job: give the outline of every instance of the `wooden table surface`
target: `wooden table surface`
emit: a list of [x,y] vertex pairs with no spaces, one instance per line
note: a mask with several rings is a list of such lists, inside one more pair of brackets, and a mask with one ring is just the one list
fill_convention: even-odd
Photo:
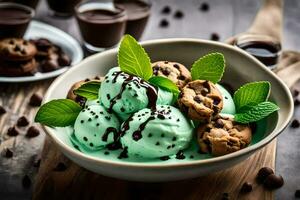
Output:
[[[256,12],[260,5],[261,1],[257,0],[209,0],[210,10],[205,13],[199,11],[199,7],[203,0],[166,0],[162,1],[158,0],[152,0],[152,16],[141,40],[176,37],[187,37],[209,39],[211,33],[217,32],[223,40],[236,33],[244,31],[250,24]],[[0,83],[0,105],[4,105],[8,109],[8,113],[0,118],[0,152],[6,147],[12,148],[14,152],[13,158],[9,159],[0,156],[0,199],[10,200],[23,199],[30,199],[31,194],[31,190],[23,187],[21,183],[24,175],[28,174],[32,179],[38,170],[32,166],[32,162],[38,158],[42,147],[45,136],[42,134],[38,137],[30,139],[24,137],[26,128],[20,130],[21,134],[17,137],[9,137],[6,135],[7,129],[15,123],[19,116],[25,115],[32,120],[37,109],[28,105],[28,101],[31,94],[35,92],[42,94],[44,93],[53,80],[48,80],[32,83],[10,84]],[[300,139],[299,130],[288,128],[279,136],[277,148],[276,172],[283,175],[285,179],[285,185],[280,189],[276,191],[275,199],[293,199],[294,193],[296,189],[300,189],[300,177],[299,173],[300,165]],[[300,1],[292,0],[285,0],[284,38],[283,49],[289,49],[300,50],[300,42],[299,38],[300,28]],[[62,29],[81,41],[77,25],[74,19],[60,19],[54,18],[49,15],[49,11],[45,2],[41,1],[37,11],[36,19],[53,25]],[[184,19],[174,19],[172,14],[167,16],[160,14],[160,10],[165,5],[170,5],[173,12],[180,8],[184,13]],[[159,28],[159,21],[164,18],[168,19],[170,23],[169,27],[165,28]],[[300,117],[300,111],[296,109],[295,117]]]

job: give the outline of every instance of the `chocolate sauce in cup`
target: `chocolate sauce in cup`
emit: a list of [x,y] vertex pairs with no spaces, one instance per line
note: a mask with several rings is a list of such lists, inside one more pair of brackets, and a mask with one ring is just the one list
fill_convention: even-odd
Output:
[[84,40],[84,44],[87,49],[92,52],[99,52],[109,48],[113,47],[118,44],[125,32],[126,23],[127,17],[125,10],[121,8],[117,7],[113,8],[109,7],[107,3],[93,2],[85,2],[87,3],[82,3],[76,6],[75,11],[77,20],[81,34]]
[[53,15],[59,17],[71,17],[74,13],[74,8],[77,4],[81,2],[83,0],[47,0],[47,1],[49,8],[53,11]]
[[251,36],[242,36],[236,41],[235,45],[240,48],[244,50],[255,57],[264,64],[270,69],[272,70],[276,68],[280,54],[281,50],[281,46],[279,42],[267,36],[253,35]]
[[148,21],[151,11],[151,4],[145,1],[137,0],[116,0],[115,2],[117,6],[121,7],[125,9],[128,17],[125,33],[128,34],[132,35],[135,39],[139,40],[140,39]]
[[35,12],[32,8],[20,4],[12,3],[0,3],[0,39],[10,37],[22,38],[27,28],[29,23],[33,17]]

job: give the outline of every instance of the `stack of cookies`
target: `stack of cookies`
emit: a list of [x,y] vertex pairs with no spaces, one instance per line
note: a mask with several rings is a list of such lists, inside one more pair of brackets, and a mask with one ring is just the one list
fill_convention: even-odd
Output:
[[17,38],[7,38],[9,39],[4,39],[0,41],[0,75],[7,76],[22,76],[31,75],[35,73],[37,68],[37,64],[35,58],[35,56],[37,52],[37,50],[34,44],[30,42],[23,39]]
[[30,40],[36,47],[38,51],[36,55],[36,59],[39,64],[39,68],[41,72],[48,72],[53,71],[65,66],[70,66],[71,62],[70,58],[64,53],[60,47],[54,44],[48,40],[44,38],[34,40]]

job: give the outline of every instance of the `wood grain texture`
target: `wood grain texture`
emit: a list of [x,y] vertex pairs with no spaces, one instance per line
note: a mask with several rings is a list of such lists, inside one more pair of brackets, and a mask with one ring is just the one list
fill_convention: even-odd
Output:
[[[188,180],[163,183],[145,183],[126,181],[111,178],[96,174],[80,167],[72,162],[64,156],[60,152],[47,137],[42,155],[42,163],[37,176],[34,187],[33,200],[64,199],[82,200],[83,199],[118,199],[131,200],[135,199],[140,200],[147,199],[173,199],[196,200],[200,199],[211,200],[222,199],[223,193],[229,193],[230,199],[239,199],[243,200],[258,199],[273,199],[273,193],[262,188],[262,186],[257,184],[254,179],[259,169],[264,166],[275,167],[275,160],[276,140],[243,162],[229,169],[206,176]],[[253,191],[248,194],[244,194],[240,193],[240,188],[245,181],[253,183]],[[56,170],[59,163],[64,163],[67,168],[63,171]]]

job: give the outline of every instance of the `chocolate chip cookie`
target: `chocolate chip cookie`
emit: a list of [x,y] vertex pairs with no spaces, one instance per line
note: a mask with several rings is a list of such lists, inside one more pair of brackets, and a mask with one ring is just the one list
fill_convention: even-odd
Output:
[[169,79],[176,84],[179,88],[183,88],[190,80],[191,82],[191,75],[189,71],[185,66],[181,64],[176,62],[163,61],[159,61],[152,64],[153,72],[154,75],[157,76],[161,76],[165,77]]
[[86,81],[83,80],[79,81],[73,84],[69,90],[67,96],[67,98],[72,100],[76,102],[78,102],[79,98],[79,96],[74,93],[75,90],[79,88],[79,87],[85,83],[85,82]]
[[76,102],[81,105],[84,105],[86,101],[86,99],[85,98],[75,94],[74,91],[80,87],[80,86],[89,81],[101,81],[99,82],[103,81],[104,78],[102,77],[97,77],[97,80],[96,78],[92,79],[88,79],[79,81],[73,84],[69,90],[67,96],[67,98],[72,100]]
[[215,156],[219,156],[231,153],[239,150],[244,148],[250,144],[252,136],[252,132],[251,128],[247,125],[238,123],[233,121],[233,119],[228,118],[220,116],[207,124],[200,125],[197,131],[197,140],[201,151],[205,153],[211,153]]
[[36,71],[37,64],[34,58],[27,61],[11,62],[13,61],[0,61],[0,75],[12,77],[19,76],[26,76],[33,75]]
[[0,56],[1,60],[10,61],[27,61],[33,58],[37,52],[35,45],[28,41],[18,38],[7,38],[9,39],[4,39],[0,41]]
[[36,58],[42,71],[44,72],[48,72],[53,71],[65,66],[70,66],[71,62],[71,59],[63,51],[60,47],[54,44],[48,40],[44,38],[42,38],[35,40],[31,40],[36,46],[38,51],[36,55]]
[[217,88],[216,85],[209,81],[201,80],[194,80],[196,81],[189,82],[182,90],[179,97],[178,102],[180,109],[188,115],[191,119],[196,120],[203,122],[209,122],[215,117],[219,114],[223,107],[223,99],[221,93]]

